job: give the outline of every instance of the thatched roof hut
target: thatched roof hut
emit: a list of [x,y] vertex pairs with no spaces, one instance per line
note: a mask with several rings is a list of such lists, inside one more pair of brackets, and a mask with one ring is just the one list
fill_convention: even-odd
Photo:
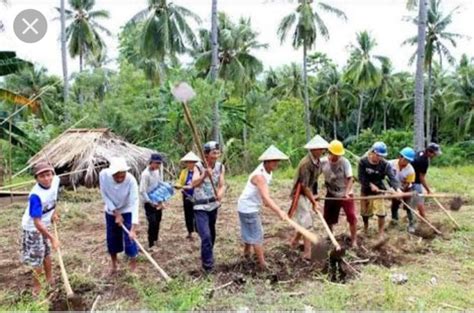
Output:
[[70,129],[49,143],[40,151],[28,161],[29,166],[41,160],[45,160],[52,164],[56,170],[56,174],[71,173],[61,180],[65,184],[74,186],[83,185],[87,187],[91,187],[98,186],[98,174],[101,169],[108,167],[110,158],[119,156],[124,157],[131,168],[130,172],[138,179],[142,171],[146,166],[150,156],[153,150],[137,146],[129,143],[120,137],[112,133],[109,129],[104,128],[102,129]]

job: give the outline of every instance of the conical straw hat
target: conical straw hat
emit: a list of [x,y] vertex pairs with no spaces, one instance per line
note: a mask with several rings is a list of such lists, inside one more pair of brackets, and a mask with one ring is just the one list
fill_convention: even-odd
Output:
[[311,139],[304,147],[306,149],[310,149],[308,150],[315,149],[327,149],[329,144],[328,143],[327,141],[320,136],[318,135],[317,135]]
[[259,158],[258,160],[261,161],[280,160],[287,160],[289,159],[287,155],[282,152],[277,148],[273,145],[271,145]]
[[197,162],[201,161],[199,157],[194,153],[191,151],[185,155],[180,161],[183,162]]

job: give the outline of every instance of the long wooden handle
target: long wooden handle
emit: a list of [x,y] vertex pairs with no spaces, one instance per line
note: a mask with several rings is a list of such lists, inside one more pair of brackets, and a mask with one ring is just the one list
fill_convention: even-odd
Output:
[[[202,144],[196,127],[192,118],[191,112],[190,111],[186,103],[182,102],[184,112],[187,122],[191,129],[192,137],[193,135],[194,142],[205,168],[208,168],[208,164],[205,157],[202,147]],[[209,177],[214,194],[214,195],[217,200],[217,190],[211,177]]]
[[289,217],[284,220],[289,223],[296,231],[300,233],[314,244],[318,244],[319,242],[318,237],[313,233],[309,231],[308,230],[297,223],[290,218]]
[[[68,298],[71,298],[74,294],[74,293],[71,287],[69,280],[64,264],[60,247],[57,248],[58,257],[61,273],[65,288],[66,292]],[[56,224],[57,223],[53,222],[53,226],[56,239],[59,241],[59,238]]]
[[[402,193],[389,193],[382,195],[362,196],[356,197],[352,197],[349,199],[356,200],[363,200],[386,199],[390,199],[405,198],[410,197],[417,196],[425,198],[453,198],[458,196],[459,195],[437,194],[419,194],[411,192],[404,192]],[[349,198],[333,197],[319,197],[318,200],[346,200]]]
[[318,208],[314,208],[314,210],[317,214],[321,221],[331,241],[336,248],[337,250],[341,250],[341,247],[334,236],[327,223]]
[[[144,248],[136,238],[134,241],[147,258],[152,264],[159,272],[163,277],[166,281],[166,282],[170,282],[172,280],[171,279],[167,274],[156,262],[153,258]],[[122,224],[122,229],[128,234],[126,235],[130,235],[130,233],[128,229]]]
[[459,224],[457,222],[451,215],[445,207],[435,198],[433,198],[434,202],[438,205],[449,218],[454,224],[458,229],[461,228]]
[[442,232],[440,231],[427,220],[423,217],[415,210],[410,206],[403,200],[401,198],[401,203],[405,205],[405,207],[409,209],[412,212],[421,220],[425,223],[437,233],[437,234],[442,235]]

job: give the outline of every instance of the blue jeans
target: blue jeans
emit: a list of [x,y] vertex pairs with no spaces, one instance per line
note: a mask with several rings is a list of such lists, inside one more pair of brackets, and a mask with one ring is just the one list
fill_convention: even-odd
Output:
[[[138,248],[135,242],[130,239],[129,237],[118,224],[115,223],[115,216],[105,213],[106,221],[106,235],[108,252],[111,254],[116,254],[124,251],[125,249],[125,254],[130,257],[136,257],[138,254]],[[131,230],[132,224],[132,217],[131,213],[123,213],[122,216],[124,221],[123,222],[124,226],[129,230]]]
[[197,210],[194,211],[195,221],[198,233],[201,239],[201,254],[202,266],[205,271],[209,271],[213,269],[214,264],[213,249],[216,237],[216,231],[215,227],[217,218],[218,209],[216,209],[211,211]]

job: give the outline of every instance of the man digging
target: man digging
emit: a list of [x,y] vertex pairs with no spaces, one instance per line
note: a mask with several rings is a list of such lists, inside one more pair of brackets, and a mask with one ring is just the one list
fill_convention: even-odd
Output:
[[258,159],[262,162],[251,174],[243,191],[238,200],[238,210],[241,232],[241,238],[244,244],[244,258],[250,258],[252,247],[257,258],[259,270],[264,271],[266,268],[263,246],[263,231],[260,211],[262,204],[268,207],[278,215],[283,220],[287,217],[287,213],[280,208],[270,196],[269,191],[269,185],[272,179],[273,171],[277,169],[280,161],[285,160],[289,158],[282,152],[272,145]]
[[[413,162],[415,157],[415,151],[409,147],[404,147],[400,152],[399,158],[395,160],[389,161],[401,185],[402,192],[413,192],[413,184],[415,180],[415,171],[410,162]],[[391,207],[392,218],[391,223],[393,225],[398,225],[399,218],[398,214],[398,210],[401,203],[400,199],[393,199]],[[407,229],[409,233],[414,233],[415,231],[413,212],[404,206],[405,211],[406,209],[409,224]],[[403,198],[404,202],[411,205],[412,196]]]
[[[386,189],[383,181],[387,176],[389,179],[389,185],[399,193],[400,184],[389,162],[384,159],[388,155],[386,145],[382,142],[375,142],[366,156],[360,159],[358,170],[358,176],[361,187],[361,196],[368,196],[382,194]],[[361,200],[361,213],[364,224],[364,232],[368,234],[369,219],[375,214],[378,218],[378,240],[384,240],[384,229],[386,212],[383,199]]]
[[[208,167],[206,169],[201,161],[197,163],[193,172],[192,185],[194,189],[194,214],[198,233],[201,239],[201,257],[203,270],[207,273],[213,272],[214,264],[214,256],[213,252],[216,236],[216,224],[218,212],[225,190],[225,182],[224,178],[225,170],[223,163],[217,161],[220,155],[220,148],[218,143],[214,141],[205,143],[203,149]],[[216,187],[217,195],[213,194]]]
[[160,225],[162,217],[163,203],[155,203],[149,198],[149,193],[156,189],[162,180],[162,178],[159,170],[162,163],[162,159],[161,155],[155,153],[150,156],[149,165],[144,170],[141,175],[139,189],[144,205],[144,207],[148,224],[148,251],[153,252],[159,236]]
[[351,247],[357,247],[357,219],[355,211],[355,204],[353,198],[353,176],[351,164],[344,156],[345,152],[342,142],[334,140],[329,143],[328,149],[329,155],[321,160],[321,167],[325,180],[325,184],[327,191],[327,197],[344,198],[344,200],[326,200],[324,204],[324,218],[332,232],[333,226],[338,223],[339,215],[341,207],[344,210],[349,227],[351,236]]
[[27,265],[33,267],[33,295],[37,296],[41,290],[40,276],[44,268],[47,283],[51,286],[55,285],[52,273],[52,268],[51,249],[48,242],[49,241],[53,249],[57,250],[59,246],[59,240],[50,231],[51,222],[57,222],[59,219],[56,210],[56,205],[60,181],[59,177],[55,176],[53,167],[48,162],[39,162],[33,166],[33,173],[37,182],[29,194],[28,205],[22,217],[22,227],[23,231],[22,240],[22,262]]
[[[103,200],[105,204],[106,234],[107,245],[108,251],[111,257],[111,275],[117,274],[118,264],[117,254],[124,251],[126,255],[130,258],[130,267],[131,271],[135,271],[136,267],[136,258],[138,255],[138,248],[134,240],[137,238],[136,231],[138,226],[139,204],[138,184],[134,176],[128,173],[129,167],[124,159],[120,157],[111,158],[109,168],[102,170],[99,176],[100,189]],[[122,230],[122,224],[129,230],[130,236]]]
[[[426,179],[426,175],[430,164],[430,161],[434,158],[442,154],[441,149],[439,145],[435,143],[430,143],[427,148],[423,151],[417,153],[415,158],[412,164],[414,168],[416,174],[414,186],[414,190],[419,194],[423,194],[423,187],[429,195],[432,192],[430,188]],[[415,196],[414,201],[421,216],[426,218],[426,212],[424,202],[424,198],[419,196]]]
[[[291,194],[292,198],[298,197],[298,204],[295,215],[295,221],[306,229],[311,229],[313,226],[313,218],[311,214],[311,209],[318,209],[318,205],[315,199],[316,199],[318,191],[318,178],[321,172],[321,167],[320,158],[324,152],[328,147],[328,143],[321,136],[317,135],[304,146],[310,152],[301,160],[298,166],[293,188]],[[308,238],[303,238],[304,245],[303,260],[311,260],[311,243]],[[302,234],[298,232],[296,232],[291,241],[291,247],[294,248],[298,247]],[[298,185],[300,185],[301,194],[297,196]]]

